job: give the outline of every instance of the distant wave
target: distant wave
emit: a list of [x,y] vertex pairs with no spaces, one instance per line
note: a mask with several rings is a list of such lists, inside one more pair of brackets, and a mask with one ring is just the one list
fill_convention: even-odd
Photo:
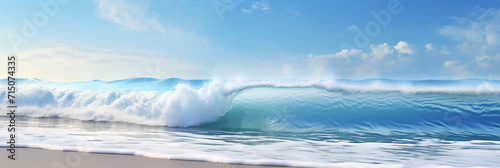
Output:
[[[270,129],[325,129],[336,128],[381,129],[389,128],[406,129],[447,129],[497,131],[500,127],[500,81],[481,79],[447,80],[392,80],[388,79],[342,80],[329,81],[319,80],[243,80],[235,81],[213,80],[183,80],[175,78],[169,79],[133,78],[124,80],[110,81],[66,82],[54,82],[36,79],[20,79],[17,94],[18,115],[33,117],[64,117],[85,120],[116,121],[150,125],[185,127],[202,125],[210,127]],[[5,107],[6,95],[0,109]],[[1,94],[7,94],[4,89]]]
[[[313,87],[333,91],[366,92],[391,92],[414,93],[429,93],[470,94],[500,94],[500,80],[476,79],[448,80],[403,80],[381,79],[349,80],[344,79],[334,80],[296,80],[292,79],[288,80],[210,80],[184,80],[176,78],[163,79],[147,78],[134,78],[110,81],[104,81],[98,80],[82,82],[54,82],[33,78],[28,79],[17,79],[23,85],[30,85],[73,89],[114,91],[124,90],[133,91],[173,91],[177,85],[184,84],[189,86],[194,89],[199,89],[214,81],[225,86],[226,92],[233,92],[250,88],[266,87],[285,88],[304,88]],[[6,79],[1,79],[0,82],[6,83]]]

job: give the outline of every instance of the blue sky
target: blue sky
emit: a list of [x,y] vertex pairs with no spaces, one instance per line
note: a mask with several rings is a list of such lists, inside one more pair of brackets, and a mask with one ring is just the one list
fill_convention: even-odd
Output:
[[263,0],[138,1],[122,0],[69,1],[65,0],[15,1],[1,0],[0,24],[0,55],[16,54],[19,58],[18,77],[37,78],[58,81],[112,80],[135,77],[202,79],[220,78],[225,79],[239,78],[250,79],[275,78],[321,79],[342,78],[353,79],[376,78],[412,79],[448,79],[477,78],[500,79],[500,1],[480,1],[382,0],[378,1],[360,0],[347,1],[333,0],[314,1],[296,0],[279,1]]

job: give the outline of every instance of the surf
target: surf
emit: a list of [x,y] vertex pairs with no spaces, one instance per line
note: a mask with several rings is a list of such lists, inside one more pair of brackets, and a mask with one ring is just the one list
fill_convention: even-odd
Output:
[[[139,78],[111,81],[65,82],[54,82],[37,79],[21,79],[18,91],[19,116],[36,117],[59,117],[83,120],[122,122],[157,126],[180,127],[191,127],[195,126],[230,129],[291,130],[334,129],[381,130],[387,129],[428,131],[426,130],[497,132],[500,128],[500,81],[483,79],[445,80],[402,80],[380,79],[351,80],[197,80]],[[7,104],[3,101],[2,109]],[[4,90],[0,94],[7,94]]]

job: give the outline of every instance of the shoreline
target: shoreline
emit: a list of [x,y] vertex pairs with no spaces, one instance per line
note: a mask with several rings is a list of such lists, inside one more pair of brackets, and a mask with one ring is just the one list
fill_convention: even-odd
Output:
[[153,168],[168,167],[191,168],[229,168],[270,168],[287,167],[285,166],[276,166],[254,165],[234,164],[220,163],[204,161],[194,161],[169,159],[155,158],[138,155],[111,153],[81,152],[75,151],[64,151],[36,148],[29,148],[20,147],[16,148],[16,160],[7,159],[8,152],[6,147],[0,147],[1,151],[0,154],[2,167],[17,168],[27,168],[38,167],[42,168],[46,167],[55,168],[105,168],[112,167],[129,168],[144,167]]

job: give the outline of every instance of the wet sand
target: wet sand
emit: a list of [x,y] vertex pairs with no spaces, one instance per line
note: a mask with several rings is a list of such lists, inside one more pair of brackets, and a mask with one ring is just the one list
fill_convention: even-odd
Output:
[[229,164],[209,162],[195,161],[172,160],[152,158],[142,156],[119,154],[84,153],[83,152],[63,151],[50,150],[30,148],[16,148],[16,153],[15,160],[8,159],[8,154],[7,148],[0,148],[0,167],[11,168],[110,168],[114,167],[121,168],[196,168],[271,168],[276,166],[266,166],[244,165]]

